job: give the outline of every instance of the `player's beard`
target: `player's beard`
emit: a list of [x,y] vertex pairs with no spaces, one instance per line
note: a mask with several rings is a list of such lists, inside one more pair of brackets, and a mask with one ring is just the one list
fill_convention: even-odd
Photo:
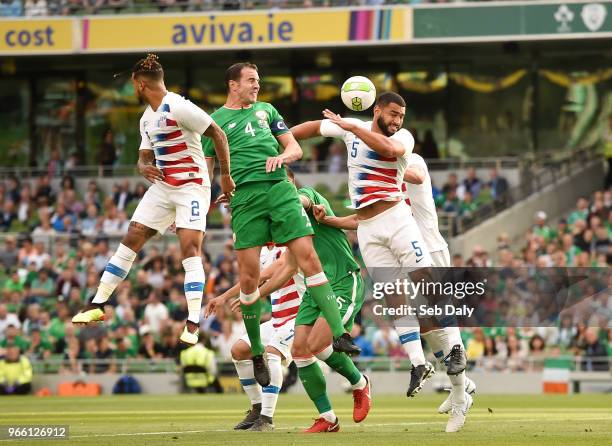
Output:
[[249,91],[242,95],[241,100],[242,103],[248,106],[253,104],[253,103],[257,102],[257,93],[253,99],[253,93],[250,89]]
[[377,120],[377,124],[379,128],[385,136],[390,137],[396,132],[390,132],[388,127],[390,126],[385,122],[385,121],[381,115]]

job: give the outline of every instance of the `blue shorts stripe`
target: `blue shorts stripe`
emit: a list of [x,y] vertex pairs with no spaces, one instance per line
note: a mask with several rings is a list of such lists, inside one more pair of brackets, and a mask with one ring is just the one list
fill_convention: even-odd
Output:
[[271,386],[264,387],[262,388],[262,392],[265,393],[270,393],[279,394],[280,390],[280,388],[279,387],[270,385]]
[[243,386],[248,386],[257,384],[256,380],[253,378],[249,379],[240,379],[240,384]]
[[420,340],[420,336],[418,332],[409,332],[411,333],[406,333],[400,336],[400,340],[401,344],[403,344],[414,341],[418,341]]
[[204,283],[202,282],[193,282],[189,283],[184,284],[184,290],[185,292],[196,291],[203,291],[204,289]]
[[434,356],[437,358],[442,358],[444,355],[443,351],[437,351],[439,352],[434,352]]
[[109,262],[104,270],[112,274],[121,278],[121,279],[125,279],[128,273],[124,270],[117,266]]

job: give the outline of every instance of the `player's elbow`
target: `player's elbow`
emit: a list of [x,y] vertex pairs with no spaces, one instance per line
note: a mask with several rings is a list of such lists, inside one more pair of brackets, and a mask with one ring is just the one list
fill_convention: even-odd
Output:
[[412,175],[409,181],[409,183],[417,185],[423,184],[423,183],[425,180],[425,176],[421,173],[420,172]]
[[297,142],[298,141],[295,141],[291,144],[290,151],[291,154],[290,161],[295,161],[301,159],[303,156],[303,151],[301,147]]
[[389,139],[382,149],[379,155],[381,155],[388,158],[395,158],[399,157],[403,155],[403,148],[401,148],[397,146],[390,140]]

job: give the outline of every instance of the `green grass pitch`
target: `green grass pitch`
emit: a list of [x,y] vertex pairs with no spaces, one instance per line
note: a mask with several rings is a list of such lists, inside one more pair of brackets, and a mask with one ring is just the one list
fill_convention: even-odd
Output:
[[352,400],[350,395],[334,395],[332,400],[341,421],[341,432],[334,434],[305,435],[299,432],[311,423],[316,414],[305,395],[281,395],[275,420],[276,433],[233,432],[232,428],[243,416],[248,405],[245,395],[107,396],[95,398],[71,398],[1,397],[0,402],[0,425],[21,424],[68,424],[71,440],[34,442],[30,440],[0,441],[0,444],[89,445],[220,445],[254,446],[259,445],[341,445],[352,444],[361,446],[414,445],[536,445],[612,445],[612,395],[533,396],[477,395],[463,431],[456,434],[444,434],[447,415],[437,415],[436,408],[445,395],[420,395],[412,400],[399,396],[378,396],[374,393],[373,407],[367,420],[359,425],[352,422]]

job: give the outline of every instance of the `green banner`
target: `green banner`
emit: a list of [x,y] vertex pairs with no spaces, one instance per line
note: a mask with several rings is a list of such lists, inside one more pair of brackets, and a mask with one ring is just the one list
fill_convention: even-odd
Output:
[[515,40],[525,40],[547,38],[610,37],[612,30],[612,2],[608,1],[595,2],[530,4],[508,5],[469,5],[441,7],[418,7],[414,9],[414,40],[486,40],[509,38]]

